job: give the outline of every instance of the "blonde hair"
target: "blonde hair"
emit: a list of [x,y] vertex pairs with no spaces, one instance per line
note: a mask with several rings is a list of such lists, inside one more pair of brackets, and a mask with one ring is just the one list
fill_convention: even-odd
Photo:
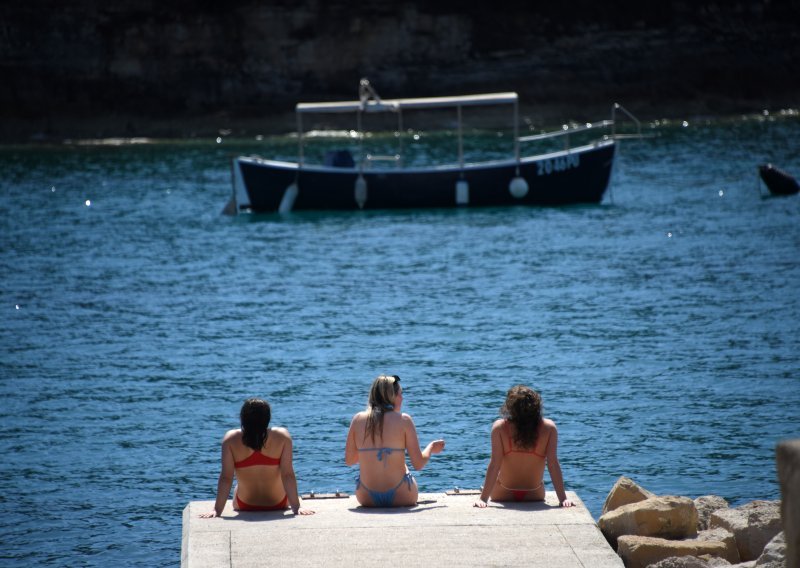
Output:
[[400,388],[399,382],[400,380],[399,376],[393,375],[380,375],[374,380],[370,390],[367,409],[367,419],[365,433],[365,437],[370,436],[374,443],[376,434],[382,438],[384,413],[388,410],[393,410],[395,400]]

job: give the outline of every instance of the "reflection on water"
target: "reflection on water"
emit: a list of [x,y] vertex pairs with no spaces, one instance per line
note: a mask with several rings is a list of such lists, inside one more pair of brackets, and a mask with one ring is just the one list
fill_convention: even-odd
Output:
[[[766,199],[759,192],[755,165],[767,161],[800,175],[796,144],[800,123],[792,119],[657,126],[658,138],[623,143],[611,190],[601,206],[224,217],[219,214],[230,193],[229,158],[241,152],[293,159],[297,140],[287,136],[262,140],[2,149],[2,329],[0,528],[7,563],[175,564],[180,550],[181,511],[189,500],[214,498],[221,434],[236,425],[239,406],[246,396],[261,395],[273,402],[274,423],[291,428],[300,491],[352,491],[354,472],[343,464],[344,437],[351,415],[365,405],[368,385],[379,372],[403,376],[407,407],[424,442],[443,435],[448,447],[418,477],[423,492],[480,486],[489,454],[489,429],[508,387],[519,382],[541,389],[547,414],[560,426],[559,451],[568,489],[577,491],[596,517],[615,478],[626,474],[656,493],[689,495],[716,493],[734,502],[778,497],[773,452],[778,439],[798,436],[800,281],[800,198]],[[422,133],[427,158],[450,152],[451,134]],[[507,139],[488,137],[485,151],[499,151]]]

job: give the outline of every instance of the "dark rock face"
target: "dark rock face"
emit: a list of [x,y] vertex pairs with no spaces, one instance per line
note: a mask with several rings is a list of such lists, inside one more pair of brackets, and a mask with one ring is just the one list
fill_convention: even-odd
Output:
[[483,3],[369,0],[354,3],[341,0],[212,2],[208,0],[120,0],[113,2],[90,0],[62,3],[33,0],[5,3],[0,9],[0,118],[40,125],[67,117],[128,116],[170,120],[223,113],[231,117],[251,117],[290,112],[298,100],[351,99],[356,97],[358,80],[367,76],[384,97],[420,96],[516,89],[526,104],[555,106],[561,109],[606,108],[614,101],[635,101],[644,112],[685,105],[696,112],[711,113],[797,105],[800,88],[800,4],[793,0],[744,0],[739,2],[667,0],[655,3],[624,0],[608,3],[585,0],[539,3],[510,0],[495,5]]

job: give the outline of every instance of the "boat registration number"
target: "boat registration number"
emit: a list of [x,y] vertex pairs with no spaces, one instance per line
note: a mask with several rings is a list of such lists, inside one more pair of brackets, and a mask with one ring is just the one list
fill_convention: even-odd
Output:
[[577,168],[580,164],[580,155],[576,154],[568,154],[570,155],[552,159],[547,159],[537,162],[537,175],[540,176],[549,175],[554,172],[560,172],[570,169]]

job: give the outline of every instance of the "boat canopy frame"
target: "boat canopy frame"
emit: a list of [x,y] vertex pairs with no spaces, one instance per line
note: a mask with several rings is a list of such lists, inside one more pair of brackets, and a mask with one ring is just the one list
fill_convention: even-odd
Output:
[[[403,152],[402,144],[403,138],[403,128],[402,113],[405,108],[417,110],[426,109],[457,108],[458,164],[464,170],[462,107],[469,106],[513,105],[514,158],[519,168],[520,155],[519,144],[519,98],[517,92],[507,92],[441,97],[381,99],[366,77],[362,78],[359,85],[359,101],[322,102],[318,103],[298,103],[295,108],[298,134],[298,168],[302,168],[304,161],[304,143],[302,115],[313,113],[356,113],[360,157],[358,171],[363,171],[365,161],[372,159],[394,160],[401,163]],[[365,157],[363,151],[364,131],[362,125],[362,114],[367,113],[388,113],[397,113],[398,121],[398,153],[394,156]]]
[[[458,163],[463,175],[464,165],[462,108],[474,106],[507,105],[513,106],[513,157],[517,165],[517,176],[521,159],[519,143],[536,141],[564,136],[564,149],[568,151],[571,147],[570,134],[593,129],[611,128],[611,134],[600,139],[646,138],[653,135],[642,134],[641,122],[619,103],[613,103],[611,111],[611,119],[582,124],[564,124],[560,130],[523,136],[519,136],[519,98],[517,92],[502,92],[457,96],[414,98],[382,99],[366,78],[361,78],[359,85],[359,101],[298,103],[295,108],[297,120],[298,140],[298,174],[304,163],[304,134],[302,118],[303,114],[320,113],[355,113],[357,118],[356,134],[358,138],[360,155],[358,165],[359,174],[363,172],[365,163],[373,160],[394,161],[402,165],[403,147],[403,109],[428,109],[457,108],[457,120]],[[364,155],[363,147],[364,131],[362,125],[362,117],[363,113],[396,113],[398,118],[398,153],[393,156],[376,156]],[[616,115],[618,111],[624,114],[635,123],[636,134],[621,134],[616,131],[617,119]]]

